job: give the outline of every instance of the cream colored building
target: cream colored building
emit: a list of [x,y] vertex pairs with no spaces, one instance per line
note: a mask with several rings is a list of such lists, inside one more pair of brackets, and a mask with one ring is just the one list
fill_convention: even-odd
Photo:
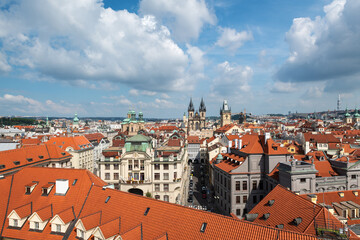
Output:
[[[181,199],[183,195],[181,191],[186,174],[186,167],[187,159],[184,147],[180,146],[168,146],[165,144],[156,149],[156,156],[153,146],[153,138],[142,135],[136,135],[127,139],[124,148],[122,148],[121,153],[105,154],[99,164],[100,172],[100,177],[109,184],[113,184],[116,189],[142,195],[151,195],[153,198],[174,203],[182,203]],[[181,138],[177,133],[169,137],[171,138]]]

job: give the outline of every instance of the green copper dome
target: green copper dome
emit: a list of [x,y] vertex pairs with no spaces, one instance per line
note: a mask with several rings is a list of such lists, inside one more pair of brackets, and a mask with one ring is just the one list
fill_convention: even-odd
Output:
[[355,108],[355,112],[354,117],[356,118],[360,118],[360,115],[357,109],[358,108]]
[[351,116],[349,113],[347,107],[346,110],[345,117],[347,118]]
[[73,120],[74,123],[79,122],[79,118],[77,117],[77,113],[75,113],[75,116]]

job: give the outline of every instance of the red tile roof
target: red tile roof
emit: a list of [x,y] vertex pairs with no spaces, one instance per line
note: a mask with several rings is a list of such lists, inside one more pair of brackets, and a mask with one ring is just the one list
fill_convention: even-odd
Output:
[[86,137],[82,136],[75,136],[73,137],[55,137],[51,138],[48,142],[45,143],[48,145],[56,145],[60,147],[61,149],[65,150],[69,147],[70,147],[75,150],[79,150],[88,149],[92,148],[93,146]]
[[198,136],[188,136],[188,138],[187,139],[189,144],[200,144],[200,140]]
[[95,141],[98,143],[100,143],[100,141],[104,138],[106,137],[101,133],[92,133],[90,134],[86,134],[84,135],[90,142]]

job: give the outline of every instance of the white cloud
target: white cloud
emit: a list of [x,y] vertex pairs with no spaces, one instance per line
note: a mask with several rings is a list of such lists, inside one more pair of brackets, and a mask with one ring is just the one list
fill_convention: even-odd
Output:
[[0,101],[1,109],[0,107],[1,112],[12,115],[14,112],[18,112],[24,114],[35,116],[36,115],[53,114],[63,116],[71,114],[75,112],[79,112],[84,113],[86,112],[83,107],[62,101],[60,103],[56,103],[50,100],[46,100],[45,102],[41,102],[37,100],[21,95],[4,94],[2,97],[0,95]]
[[140,12],[144,14],[149,14],[153,15],[162,20],[162,23],[169,27],[171,29],[172,33],[177,40],[186,42],[192,39],[197,39],[200,33],[202,28],[205,24],[209,24],[214,25],[216,21],[216,16],[209,9],[206,4],[205,0],[180,0],[182,1],[174,0],[142,0],[140,3]]
[[235,51],[242,46],[245,42],[253,39],[252,33],[249,31],[244,31],[238,32],[234,29],[230,28],[220,28],[221,34],[221,35],[216,44],[217,45],[221,47],[226,48],[230,51]]
[[142,93],[140,94],[147,96],[153,96],[157,94],[156,92],[144,90],[140,92]]
[[139,95],[139,91],[135,89],[131,89],[129,92],[130,95],[134,96],[138,96]]
[[342,92],[349,92],[360,88],[359,80],[360,78],[360,14],[360,1],[356,0],[335,0],[324,8],[324,17],[319,16],[314,19],[306,18],[296,18],[286,35],[286,40],[289,45],[290,51],[289,57],[276,74],[276,78],[282,81],[300,82],[311,81],[323,81],[325,91]]
[[270,91],[274,93],[291,93],[296,91],[297,89],[294,83],[288,82],[283,82],[275,81]]
[[[12,68],[21,67],[41,79],[60,80],[66,81],[81,85],[91,82],[91,87],[97,88],[96,81],[105,81],[126,84],[134,89],[152,91],[178,91],[183,89],[177,83],[192,85],[195,81],[189,82],[187,70],[191,68],[190,63],[191,56],[183,51],[172,39],[169,31],[166,27],[159,24],[154,16],[146,15],[142,17],[124,10],[115,11],[110,8],[104,8],[102,1],[94,0],[84,0],[80,1],[66,0],[60,2],[35,0],[33,1],[21,1],[17,4],[10,5],[8,10],[0,9],[0,43],[2,43],[0,50],[3,54],[0,58],[0,71],[8,71]],[[208,10],[204,1],[188,1],[184,4],[174,0],[172,4],[184,6],[185,10],[179,9],[176,15],[179,21],[174,25],[184,27],[191,36],[198,34],[203,24],[214,22],[213,17]],[[182,23],[188,9],[194,7],[188,23]],[[187,30],[188,24],[193,25]],[[199,9],[200,13],[195,14]]]
[[226,61],[218,65],[217,69],[218,71],[218,75],[213,81],[211,87],[211,91],[215,94],[213,95],[219,94],[223,96],[237,94],[241,92],[246,92],[250,91],[249,83],[251,80],[253,75],[253,71],[251,67],[247,66],[239,66],[235,65],[231,66],[229,62]]

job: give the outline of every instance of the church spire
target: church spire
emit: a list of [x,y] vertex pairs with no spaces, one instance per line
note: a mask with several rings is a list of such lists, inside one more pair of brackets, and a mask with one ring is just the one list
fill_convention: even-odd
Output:
[[191,97],[188,109],[189,113],[191,111],[194,111],[194,108],[193,104],[192,99]]
[[203,97],[201,100],[199,111],[202,112],[206,112],[206,108],[205,104],[203,100]]

